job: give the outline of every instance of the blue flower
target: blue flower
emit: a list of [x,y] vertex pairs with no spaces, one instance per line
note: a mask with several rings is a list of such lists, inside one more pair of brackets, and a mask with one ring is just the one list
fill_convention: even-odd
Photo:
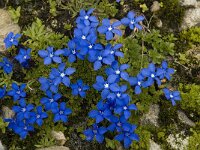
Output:
[[59,55],[60,55],[64,54],[64,50],[56,50],[54,53],[53,47],[47,47],[47,50],[39,50],[39,51],[38,53],[40,57],[44,58],[44,64],[47,65],[51,64],[52,62],[52,61],[56,63],[61,63],[62,61],[62,60]]
[[0,62],[0,67],[2,67],[4,72],[8,74],[10,74],[12,72],[13,66],[11,62],[5,57],[3,57],[3,62]]
[[114,132],[116,130],[118,131],[116,132],[121,132],[123,129],[125,125],[125,128],[127,123],[128,123],[124,116],[123,115],[119,117],[113,116],[110,117],[111,123],[107,128],[108,130]]
[[28,49],[26,50],[22,48],[20,48],[20,50],[18,54],[15,58],[15,59],[19,61],[20,64],[27,62],[30,58],[30,55],[31,49]]
[[31,120],[32,119],[31,123],[37,122],[36,123],[40,126],[42,126],[43,122],[43,118],[44,119],[48,117],[48,114],[45,112],[43,112],[42,106],[39,106],[36,108],[37,112],[35,113],[30,114],[32,115],[32,116]]
[[21,84],[19,87],[16,83],[12,83],[12,90],[8,91],[7,95],[12,96],[14,101],[16,101],[20,99],[21,98],[27,97],[26,96],[26,92],[24,90],[26,86],[26,84]]
[[55,80],[53,81],[55,85],[58,85],[62,82],[65,86],[69,87],[70,85],[70,80],[69,76],[71,75],[76,71],[75,68],[71,68],[71,67],[65,69],[65,65],[66,67],[65,63],[61,63],[58,67],[58,69],[54,68],[52,70],[50,74],[50,79],[51,79]]
[[108,98],[115,99],[118,104],[118,99],[122,99],[127,97],[128,95],[124,92],[127,90],[127,86],[125,85],[121,85],[123,86],[116,86],[116,91],[114,93],[110,93],[107,97]]
[[133,140],[135,141],[139,141],[139,139],[138,135],[134,133],[134,132],[136,128],[136,127],[135,125],[127,124],[125,128],[124,126],[124,131],[123,131],[119,134],[117,136],[116,135],[114,139],[121,142],[122,141],[124,141],[124,147],[127,148],[130,146]]
[[19,105],[21,106],[13,106],[12,110],[16,113],[16,119],[20,121],[24,120],[22,119],[28,119],[26,120],[30,119],[30,115],[31,113],[30,111],[34,109],[34,105],[30,104],[26,105],[25,99],[23,98],[19,100]]
[[116,61],[114,61],[111,66],[111,68],[107,68],[105,71],[106,73],[109,77],[113,76],[112,77],[117,79],[119,82],[120,78],[121,78],[127,81],[128,81],[129,77],[128,73],[123,70],[125,70],[129,68],[129,65],[127,64],[123,64],[119,66],[118,62]]
[[97,106],[97,110],[93,110],[89,112],[89,117],[90,117],[96,120],[96,123],[100,123],[101,122],[105,119],[109,119],[109,117],[110,117],[112,113],[110,109],[108,109],[108,105],[102,102],[104,101],[100,100],[102,101],[98,102]]
[[81,79],[77,80],[78,81],[74,84],[70,84],[72,85],[70,86],[72,90],[72,94],[75,96],[79,95],[83,98],[86,97],[86,92],[85,91],[89,89],[89,86],[84,84],[82,80]]
[[158,71],[162,73],[159,75],[160,79],[162,79],[166,78],[168,80],[172,79],[171,78],[171,74],[175,73],[174,72],[174,69],[172,68],[168,68],[168,65],[166,61],[163,61],[161,65],[163,65],[161,66],[163,67],[156,69],[161,71]]
[[141,91],[141,87],[143,87],[144,78],[141,74],[140,72],[137,76],[138,77],[130,77],[128,81],[129,81],[130,85],[136,87],[134,88],[135,94],[140,94],[142,90]]
[[121,105],[117,105],[115,108],[115,110],[114,110],[116,114],[123,114],[125,118],[126,119],[127,119],[131,116],[131,112],[129,111],[133,110],[137,110],[137,108],[135,104],[130,104],[129,106],[130,99],[129,101],[129,97],[128,99],[127,97],[123,99]]
[[141,70],[141,74],[148,79],[146,80],[148,81],[143,82],[143,87],[147,87],[152,85],[154,84],[154,80],[156,80],[157,84],[160,85],[161,85],[161,83],[159,75],[161,75],[163,71],[161,70],[156,70],[156,68],[154,64],[152,63],[150,64],[149,64],[148,68],[145,68]]
[[165,95],[165,97],[168,98],[166,99],[171,101],[173,106],[177,104],[176,103],[175,101],[180,101],[181,100],[180,93],[179,91],[170,91],[169,89],[165,88],[164,87],[163,91]]
[[52,109],[53,108],[57,107],[58,105],[57,101],[62,97],[62,95],[58,93],[57,93],[53,95],[54,94],[50,91],[46,91],[46,96],[48,97],[45,97],[41,98],[40,103],[44,105],[46,110],[47,110],[47,111]]
[[111,91],[114,92],[116,92],[118,90],[118,86],[116,82],[115,84],[116,78],[108,77],[107,81],[106,82],[102,76],[97,76],[96,78],[96,82],[97,83],[93,84],[94,89],[96,89],[98,91],[102,91],[101,94],[102,99],[106,99],[108,95],[109,95]]
[[81,11],[80,9],[80,15],[81,16],[77,17],[76,21],[78,29],[79,28],[84,28],[85,26],[96,27],[98,26],[98,19],[94,16],[89,16],[93,13],[94,9],[92,9],[94,8],[90,9],[86,12],[86,11],[82,9]]
[[40,77],[39,79],[40,85],[41,83],[40,89],[45,92],[48,90],[50,90],[55,93],[59,92],[58,91],[58,85],[56,85],[52,79],[49,79],[44,77]]
[[5,84],[3,88],[0,88],[0,99],[3,99],[6,94],[6,87]]
[[100,127],[96,124],[93,124],[92,130],[91,128],[84,131],[84,136],[85,134],[87,142],[88,141],[92,141],[95,137],[96,139],[99,143],[102,143],[104,140],[104,135],[107,131],[108,130],[104,127]]
[[114,56],[120,57],[124,57],[124,56],[123,52],[119,51],[119,50],[122,46],[122,44],[117,44],[112,47],[112,45],[111,44],[107,44],[105,48],[105,51],[109,51],[110,54]]
[[119,21],[117,21],[112,24],[111,24],[109,19],[103,19],[102,24],[103,25],[97,28],[99,29],[97,29],[99,33],[107,35],[106,36],[106,40],[112,40],[114,36],[114,34],[118,34],[116,35],[122,36],[122,34],[121,30],[117,29],[117,26],[118,28],[121,24],[121,22]]
[[14,45],[17,46],[18,46],[18,42],[20,41],[18,41],[21,36],[21,34],[16,34],[15,36],[13,32],[10,32],[4,40],[5,45],[6,49],[7,49]]
[[63,103],[60,103],[60,107],[59,109],[57,105],[57,107],[53,107],[52,110],[52,111],[54,114],[54,122],[63,121],[65,124],[68,120],[68,115],[72,113],[71,109],[70,109],[66,107],[66,103],[65,102],[61,102]]
[[80,60],[84,60],[84,55],[86,55],[87,51],[86,49],[86,52],[80,51],[80,47],[78,47],[76,42],[74,38],[72,41],[71,39],[68,43],[68,48],[64,49],[65,53],[64,52],[64,56],[68,56],[68,61],[71,63],[75,62],[77,58],[82,59]]
[[140,23],[139,22],[144,20],[144,18],[145,17],[141,16],[136,17],[134,12],[132,11],[130,11],[127,16],[128,17],[126,17],[122,19],[121,18],[121,23],[126,26],[130,26],[128,27],[133,30],[135,28],[140,29],[138,30],[142,30],[142,26],[138,24]]
[[117,4],[118,3],[122,0],[116,0]]

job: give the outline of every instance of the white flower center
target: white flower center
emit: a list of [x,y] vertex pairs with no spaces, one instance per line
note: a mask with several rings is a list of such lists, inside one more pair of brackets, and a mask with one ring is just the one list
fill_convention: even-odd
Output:
[[108,88],[109,86],[109,84],[107,82],[105,85],[104,83],[104,88]]
[[25,112],[26,110],[26,108],[22,108],[22,112]]
[[50,55],[51,59],[53,56],[53,54],[51,52]]
[[111,25],[108,29],[110,32],[112,29]]
[[90,50],[93,46],[91,45],[89,45]]
[[15,93],[19,94],[22,92],[18,91]]
[[94,132],[96,135],[97,131],[98,130],[93,130],[93,134]]
[[132,19],[130,23],[133,24],[136,22],[133,20]]
[[76,54],[76,50],[72,50],[72,54]]
[[124,106],[123,109],[126,110],[128,109],[127,106]]
[[114,54],[114,53],[113,49],[110,53],[110,54]]
[[24,127],[24,130],[27,130],[27,127]]
[[66,74],[62,73],[59,75],[63,78],[65,75]]
[[61,116],[64,112],[62,111],[61,111],[59,112]]
[[15,40],[12,38],[11,37],[10,42],[13,42]]
[[103,59],[102,56],[98,56],[98,60],[102,60]]
[[40,115],[37,115],[36,119],[37,117],[37,119],[40,118]]
[[170,98],[173,98],[173,96],[174,95],[170,94]]
[[26,55],[22,58],[27,59],[27,55]]
[[151,77],[154,78],[156,76],[153,74],[151,74]]
[[84,41],[86,38],[86,36],[83,35],[82,38]]
[[121,122],[119,122],[118,121],[117,126],[121,126]]
[[117,97],[120,97],[122,95],[119,93],[117,93]]
[[81,92],[83,90],[80,88],[78,88],[78,91]]
[[120,70],[116,70],[115,72],[116,74],[120,74]]
[[11,65],[7,64],[5,65],[8,67]]
[[141,82],[138,82],[139,87],[141,84]]
[[85,18],[86,20],[90,17],[86,15],[84,18]]
[[50,103],[54,102],[54,99],[49,99]]

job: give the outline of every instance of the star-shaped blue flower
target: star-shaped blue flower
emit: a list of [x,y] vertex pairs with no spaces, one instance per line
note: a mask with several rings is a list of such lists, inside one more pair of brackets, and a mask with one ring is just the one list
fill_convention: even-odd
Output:
[[127,16],[128,17],[124,17],[126,18],[121,19],[121,23],[126,26],[130,26],[128,27],[133,30],[135,28],[140,29],[138,30],[142,30],[142,26],[138,23],[144,20],[144,18],[145,17],[141,16],[136,17],[134,12],[132,11],[130,11]]
[[5,57],[3,57],[3,62],[0,62],[0,67],[4,69],[3,70],[6,74],[10,74],[11,73],[13,68],[13,64]]
[[72,113],[71,109],[70,109],[66,107],[66,103],[65,102],[61,102],[63,103],[60,103],[60,107],[59,109],[57,105],[57,107],[53,107],[52,110],[52,111],[54,114],[54,122],[63,121],[65,124],[68,120],[68,115]]
[[54,84],[56,85],[60,85],[58,84],[63,83],[65,86],[69,87],[70,85],[70,80],[69,76],[71,75],[76,71],[75,68],[71,68],[71,67],[65,69],[65,65],[66,67],[65,63],[61,63],[58,67],[58,69],[54,68],[52,70],[50,74],[50,79],[53,79],[54,80]]
[[175,72],[173,68],[168,68],[168,65],[166,61],[163,61],[161,65],[162,67],[157,69],[157,71],[158,69],[161,74],[159,75],[160,79],[162,79],[166,78],[167,80],[171,80],[171,75]]
[[26,92],[24,90],[26,86],[26,84],[21,84],[19,87],[16,83],[12,83],[12,90],[8,91],[7,95],[12,96],[14,101],[16,101],[20,99],[21,98],[27,97],[26,96]]
[[3,88],[0,88],[0,99],[3,99],[6,94],[6,86],[5,84]]
[[52,47],[47,47],[47,49],[45,50],[39,50],[39,51],[38,53],[40,57],[44,58],[44,64],[47,65],[51,64],[52,62],[52,61],[56,63],[61,63],[62,61],[61,57],[59,56],[63,54],[64,54],[64,50],[56,50],[54,53],[54,48]]
[[72,90],[72,95],[76,96],[79,95],[83,98],[87,97],[86,96],[86,91],[89,90],[89,86],[84,84],[82,80],[81,79],[77,80],[78,81],[74,84],[70,84],[72,85],[70,86]]
[[45,92],[48,90],[52,90],[50,91],[56,93],[58,92],[58,85],[56,85],[52,79],[49,79],[44,77],[40,77],[39,79],[40,85],[41,83],[40,89]]
[[116,34],[120,36],[122,36],[122,34],[121,30],[120,30],[116,27],[118,27],[122,24],[121,23],[120,21],[117,21],[112,24],[111,24],[109,19],[103,19],[102,24],[103,25],[97,28],[99,29],[97,29],[99,33],[107,35],[106,36],[106,40],[112,40],[114,36],[114,34]]
[[109,51],[110,54],[114,56],[120,57],[124,57],[124,56],[123,52],[119,51],[119,50],[122,46],[122,44],[117,44],[113,46],[111,44],[107,44],[105,48],[105,51]]
[[169,89],[165,88],[164,87],[163,91],[165,95],[165,97],[168,98],[166,99],[171,101],[173,106],[177,104],[176,103],[175,101],[180,101],[181,100],[180,93],[179,91],[170,91]]
[[22,48],[20,48],[20,50],[18,54],[15,58],[20,64],[27,62],[31,57],[30,55],[31,51],[31,49],[28,49],[26,50]]
[[14,45],[17,46],[18,46],[19,40],[19,39],[21,36],[21,34],[16,34],[16,35],[12,32],[10,32],[4,40],[5,45],[6,49],[7,49]]
[[135,86],[134,87],[135,94],[140,94],[142,90],[140,89],[145,86],[143,86],[144,78],[140,72],[137,76],[138,77],[130,77],[128,80],[131,86]]

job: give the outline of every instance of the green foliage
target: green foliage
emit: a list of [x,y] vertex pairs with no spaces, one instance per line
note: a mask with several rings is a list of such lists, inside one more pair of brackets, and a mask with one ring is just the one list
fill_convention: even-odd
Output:
[[44,136],[46,137],[42,137],[35,146],[35,147],[40,148],[48,147],[52,146],[56,144],[53,138],[52,140],[52,137],[48,137]]
[[11,7],[9,7],[9,12],[14,22],[14,23],[18,23],[20,16],[21,6],[17,7],[17,9],[15,9]]
[[182,84],[179,85],[179,91],[180,89],[182,99],[181,102],[181,108],[185,109],[185,110],[194,112],[200,115],[200,85],[190,84],[186,85]]
[[199,141],[200,137],[200,132],[198,131],[191,130],[193,133],[193,135],[189,137],[189,143],[187,149],[188,150],[199,150],[200,149],[200,145]]
[[56,0],[48,0],[50,7],[50,12],[54,17],[57,16],[57,12],[56,7],[57,5]]
[[0,129],[2,133],[5,133],[6,128],[8,125],[9,124],[4,122],[2,117],[0,117]]

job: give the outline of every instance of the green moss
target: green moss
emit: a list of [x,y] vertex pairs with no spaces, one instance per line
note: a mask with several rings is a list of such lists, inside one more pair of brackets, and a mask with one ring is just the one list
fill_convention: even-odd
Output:
[[200,137],[200,131],[193,131],[192,129],[193,135],[189,137],[189,143],[187,149],[188,150],[200,150],[200,145],[199,141]]

